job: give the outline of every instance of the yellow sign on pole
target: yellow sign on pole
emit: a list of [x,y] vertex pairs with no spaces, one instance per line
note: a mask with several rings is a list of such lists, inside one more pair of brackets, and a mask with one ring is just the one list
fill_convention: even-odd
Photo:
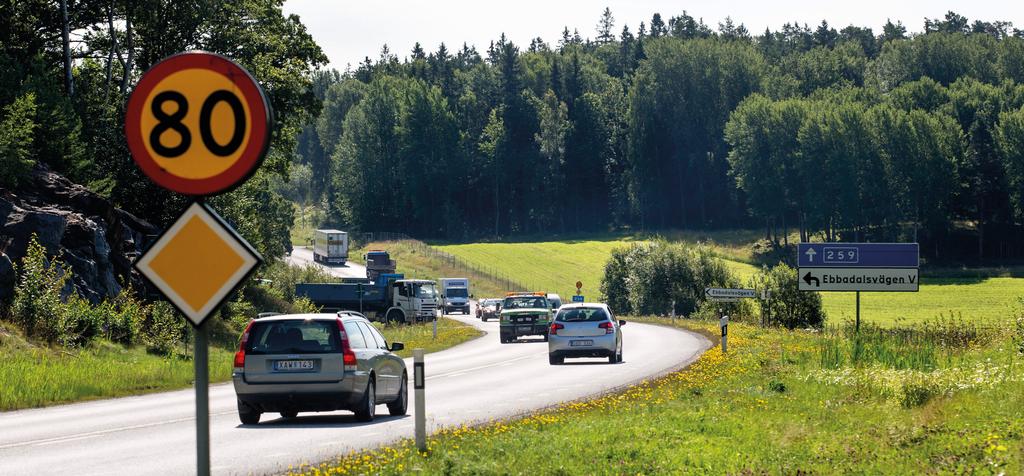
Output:
[[198,326],[226,299],[231,291],[252,272],[262,260],[259,254],[211,209],[203,203],[193,203],[161,237],[138,260],[135,265],[136,269],[158,288],[178,310],[182,312],[194,326]]

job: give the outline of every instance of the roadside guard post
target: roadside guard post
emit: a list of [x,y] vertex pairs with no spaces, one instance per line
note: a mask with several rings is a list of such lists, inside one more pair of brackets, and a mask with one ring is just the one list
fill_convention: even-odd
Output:
[[426,443],[425,414],[425,384],[424,361],[424,349],[418,348],[413,350],[414,362],[415,428],[415,439],[416,445],[419,451],[423,452],[427,450]]
[[186,52],[163,59],[143,74],[130,96],[125,113],[124,132],[133,160],[146,176],[159,186],[192,198],[192,202],[173,224],[137,259],[134,266],[194,327],[194,362],[195,370],[197,475],[210,474],[209,412],[208,326],[203,323],[262,262],[260,254],[205,202],[205,198],[229,191],[245,182],[258,168],[266,153],[272,131],[270,104],[259,84],[245,69],[224,56],[203,52]]
[[723,354],[727,352],[728,317],[727,315],[723,315],[720,320],[721,336],[721,346]]

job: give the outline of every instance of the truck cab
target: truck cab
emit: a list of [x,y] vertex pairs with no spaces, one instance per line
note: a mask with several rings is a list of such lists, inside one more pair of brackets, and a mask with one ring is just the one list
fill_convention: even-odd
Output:
[[375,281],[380,275],[396,273],[396,262],[390,258],[389,252],[382,250],[370,250],[364,256],[364,260],[366,264],[366,272],[368,280]]
[[437,308],[436,301],[437,293],[434,280],[400,279],[391,282],[389,288],[391,296],[390,302],[391,306],[385,313],[385,322],[423,322],[437,319]]
[[444,313],[448,314],[457,311],[467,315],[470,313],[470,300],[472,296],[469,289],[469,281],[465,278],[441,278],[441,293],[444,304]]

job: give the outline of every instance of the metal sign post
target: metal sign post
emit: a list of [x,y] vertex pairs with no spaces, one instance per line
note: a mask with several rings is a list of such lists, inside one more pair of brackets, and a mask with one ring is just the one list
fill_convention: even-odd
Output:
[[210,475],[209,410],[209,394],[208,390],[209,382],[208,349],[208,325],[203,322],[195,330],[195,340],[194,344],[195,350],[194,360],[195,376],[196,418],[197,440],[197,473],[201,475]]
[[[192,197],[192,205],[134,262],[134,267],[195,327],[194,363],[195,369],[197,474],[210,474],[208,328],[204,323],[262,261],[262,256],[204,202],[205,197],[227,192],[240,185],[256,172],[268,150],[273,127],[270,103],[263,90],[248,71],[224,56],[199,51],[176,54],[160,61],[142,75],[127,102],[124,124],[125,138],[134,162],[151,181],[168,190]],[[215,110],[230,111],[231,115],[215,114]]]
[[419,451],[423,452],[427,451],[426,441],[425,418],[425,380],[424,357],[424,349],[418,348],[413,350],[414,364],[414,374],[415,436],[415,442]]
[[855,331],[859,333],[860,321],[860,291],[856,291],[856,312]]

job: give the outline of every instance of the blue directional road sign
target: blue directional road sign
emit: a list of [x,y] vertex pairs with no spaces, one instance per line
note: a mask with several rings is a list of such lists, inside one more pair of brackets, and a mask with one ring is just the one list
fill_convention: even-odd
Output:
[[584,302],[584,296],[582,295],[573,295],[572,298],[572,302]]
[[919,268],[919,248],[917,243],[799,243],[798,248],[798,267],[803,268]]

